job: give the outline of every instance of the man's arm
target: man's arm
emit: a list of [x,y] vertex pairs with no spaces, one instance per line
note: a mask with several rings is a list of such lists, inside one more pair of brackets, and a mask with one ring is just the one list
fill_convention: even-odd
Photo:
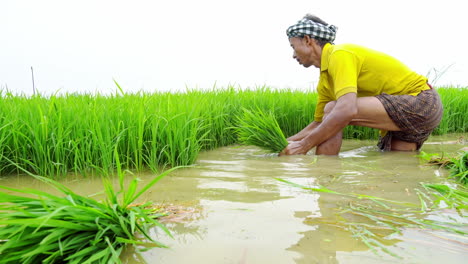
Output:
[[[350,123],[350,122],[357,113],[357,95],[354,93],[349,93],[338,98],[336,104],[330,112],[326,114],[326,115],[321,123],[317,123],[318,125],[314,128],[304,131],[305,136],[299,141],[290,143],[281,153],[281,155],[305,154],[311,149],[323,143],[334,136]],[[308,126],[313,126],[313,122],[312,124]]]
[[299,132],[296,134],[286,139],[289,141],[300,141],[310,133],[312,132],[312,130],[319,126],[320,122],[313,121],[312,123],[311,123]]

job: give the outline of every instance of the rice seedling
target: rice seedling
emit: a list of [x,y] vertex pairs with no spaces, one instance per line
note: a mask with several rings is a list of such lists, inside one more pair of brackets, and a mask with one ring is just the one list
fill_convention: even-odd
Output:
[[468,183],[468,151],[463,151],[460,155],[453,157],[447,157],[441,156],[437,154],[433,154],[427,153],[422,151],[418,157],[426,161],[430,164],[437,165],[447,168],[450,172],[450,178],[452,178],[466,186]]
[[124,174],[121,170],[117,152],[115,147],[114,152],[117,161],[120,191],[115,190],[109,178],[104,178],[104,186],[106,197],[105,201],[101,202],[78,194],[56,181],[48,178],[32,175],[33,177],[50,185],[60,192],[63,196],[58,196],[42,191],[34,189],[17,189],[1,186],[4,191],[0,192],[0,263],[121,263],[119,257],[124,247],[130,245],[144,249],[151,247],[166,247],[148,235],[150,228],[156,226],[162,230],[170,236],[169,231],[156,219],[164,214],[154,209],[149,202],[138,205],[132,203],[145,192],[165,176],[176,168],[170,169],[157,176],[146,185],[138,190],[138,179],[134,178],[128,186],[124,186]]
[[243,109],[243,115],[238,118],[238,126],[236,129],[239,137],[239,141],[243,144],[250,145],[254,145],[273,152],[281,152],[288,144],[288,142],[277,122],[273,113],[271,112],[264,112],[258,108],[254,110]]
[[448,208],[453,208],[458,209],[460,214],[464,214],[462,210],[468,209],[468,189],[462,186],[457,186],[457,188],[451,187],[447,185],[443,184],[422,184],[425,189],[434,191],[430,193],[434,198],[432,202],[437,206],[443,201]]
[[317,192],[326,193],[337,195],[345,197],[354,198],[361,200],[368,200],[385,207],[387,207],[384,202],[399,205],[410,206],[410,207],[415,205],[411,203],[410,203],[393,200],[386,199],[362,194],[350,193],[342,193],[331,190],[323,186],[313,187],[309,187],[291,182],[283,179],[277,178],[275,179],[279,181],[280,181],[292,186],[306,190],[311,191]]
[[422,151],[418,157],[426,161],[428,164],[440,166],[449,170],[450,173],[449,178],[454,180],[460,184],[455,187],[442,184],[423,184],[423,187],[427,190],[432,190],[431,194],[434,198],[433,203],[438,205],[442,202],[450,208],[454,208],[460,210],[460,214],[462,214],[464,210],[468,208],[468,191],[466,187],[468,183],[468,151],[463,152],[457,156],[453,157],[444,157],[444,155],[426,153]]

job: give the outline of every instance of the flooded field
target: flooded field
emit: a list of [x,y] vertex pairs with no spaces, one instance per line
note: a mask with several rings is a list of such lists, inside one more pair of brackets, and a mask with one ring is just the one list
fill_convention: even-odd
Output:
[[[280,179],[310,187],[324,186],[328,189],[342,193],[356,193],[419,204],[419,199],[415,189],[421,189],[421,183],[446,183],[447,172],[434,166],[429,166],[420,160],[414,152],[379,152],[375,146],[376,141],[344,141],[340,156],[279,156],[267,154],[256,147],[231,146],[201,153],[193,167],[178,170],[165,178],[144,195],[144,200],[152,200],[174,212],[163,220],[173,235],[173,239],[155,228],[153,235],[169,247],[149,250],[140,257],[128,251],[124,257],[125,263],[202,263],[207,264],[240,263],[318,263],[322,264],[335,263],[465,263],[468,256],[468,239],[439,231],[404,228],[402,234],[387,236],[383,233],[380,241],[390,250],[397,253],[398,257],[392,256],[380,250],[373,252],[350,232],[338,224],[342,213],[340,209],[356,200],[333,194],[314,192],[296,187],[278,180]],[[449,135],[451,136],[432,137],[422,150],[428,153],[454,153],[467,146],[466,141],[459,139],[468,135]],[[93,194],[102,191],[100,178],[90,178],[75,180],[69,178],[64,183],[80,194]],[[15,187],[50,188],[28,177],[2,177],[0,184]],[[443,212],[464,223],[468,222],[451,209]],[[149,181],[153,175],[137,175],[144,181]],[[434,215],[422,215],[421,218],[434,218]]]

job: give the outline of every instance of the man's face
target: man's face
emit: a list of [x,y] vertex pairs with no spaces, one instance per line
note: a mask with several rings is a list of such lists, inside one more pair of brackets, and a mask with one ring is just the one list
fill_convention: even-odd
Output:
[[321,50],[320,46],[316,42],[316,41],[307,36],[303,38],[293,37],[289,38],[290,44],[294,51],[293,58],[297,60],[300,64],[307,68],[313,65],[314,66],[320,69]]

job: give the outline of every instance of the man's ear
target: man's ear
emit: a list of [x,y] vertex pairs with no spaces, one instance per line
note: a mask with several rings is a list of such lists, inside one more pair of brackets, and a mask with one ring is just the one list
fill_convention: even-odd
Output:
[[313,42],[314,41],[316,40],[307,35],[306,34],[303,38],[305,42],[306,45],[311,46]]

